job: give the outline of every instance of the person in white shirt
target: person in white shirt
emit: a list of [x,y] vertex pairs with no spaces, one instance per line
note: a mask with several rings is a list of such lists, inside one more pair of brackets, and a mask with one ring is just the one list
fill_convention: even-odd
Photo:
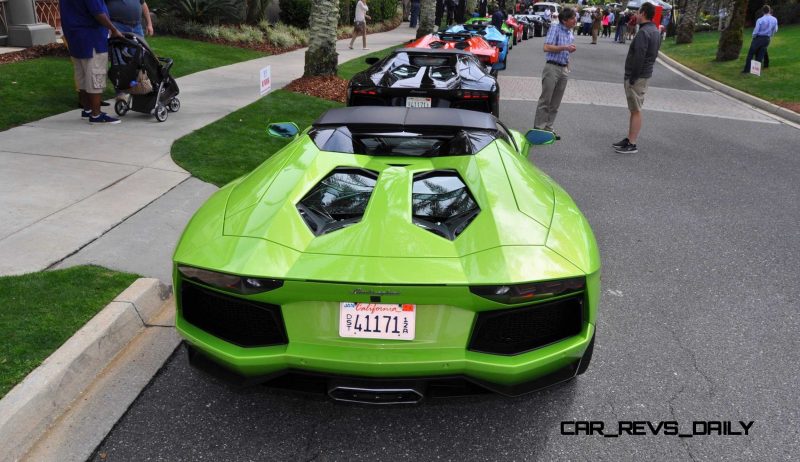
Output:
[[367,0],[358,0],[355,10],[354,25],[354,34],[348,47],[353,50],[353,43],[360,33],[363,38],[363,49],[368,51],[366,40],[366,20],[371,18],[367,13],[369,9],[367,5]]

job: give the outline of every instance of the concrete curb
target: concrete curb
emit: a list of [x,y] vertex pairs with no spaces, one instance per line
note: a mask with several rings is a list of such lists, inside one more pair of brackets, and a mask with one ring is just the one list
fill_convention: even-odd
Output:
[[661,51],[659,51],[659,58],[665,62],[670,66],[698,81],[722,93],[763,110],[776,116],[796,124],[800,124],[800,114],[741,91],[710,78],[682,64],[671,58]]
[[131,340],[136,337],[169,296],[169,289],[157,279],[143,278],[136,281],[119,295],[4,397],[0,401],[0,462],[15,461],[22,457],[45,432],[69,407],[72,402],[94,381],[96,377]]

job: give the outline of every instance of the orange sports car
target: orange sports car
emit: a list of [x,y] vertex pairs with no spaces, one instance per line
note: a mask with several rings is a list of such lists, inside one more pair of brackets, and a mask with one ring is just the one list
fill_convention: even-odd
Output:
[[470,52],[474,55],[485,65],[490,67],[499,62],[500,52],[498,48],[489,44],[485,39],[480,36],[467,33],[451,33],[443,32],[436,34],[429,34],[409,43],[406,48],[415,48],[448,49],[456,49]]

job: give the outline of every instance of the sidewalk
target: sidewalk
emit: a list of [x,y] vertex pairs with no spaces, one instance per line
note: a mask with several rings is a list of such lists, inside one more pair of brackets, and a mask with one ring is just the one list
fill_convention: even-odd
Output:
[[[288,53],[262,58],[196,73],[178,79],[182,108],[162,124],[146,114],[129,113],[118,126],[88,126],[77,110],[33,122],[0,133],[0,263],[0,275],[22,274],[52,267],[75,254],[65,265],[93,261],[91,256],[82,256],[80,251],[99,239],[142,210],[147,210],[163,196],[173,190],[168,206],[153,213],[115,241],[122,245],[104,253],[108,261],[96,262],[110,268],[131,271],[134,267],[142,275],[156,277],[170,285],[170,261],[175,242],[191,214],[216,188],[191,178],[190,174],[173,163],[170,156],[170,147],[175,140],[259,99],[259,70],[270,64],[273,92],[303,74],[305,48]],[[414,38],[415,29],[401,26],[394,30],[367,36],[371,50],[383,49]],[[336,42],[341,63],[368,53],[359,49],[349,50],[348,39]]]

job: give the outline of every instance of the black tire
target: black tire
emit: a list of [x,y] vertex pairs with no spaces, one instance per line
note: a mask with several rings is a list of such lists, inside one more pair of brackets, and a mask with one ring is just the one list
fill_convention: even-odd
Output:
[[170,112],[177,112],[180,110],[181,104],[179,99],[178,98],[174,98],[168,103],[167,108]]
[[166,107],[162,104],[158,103],[154,111],[155,118],[160,122],[163,122],[167,120],[168,116],[168,111]]
[[127,102],[122,100],[117,100],[114,105],[114,109],[117,115],[121,117],[126,115],[129,109]]
[[592,359],[595,339],[596,333],[594,334],[590,342],[589,346],[580,361],[578,369],[575,376],[581,375],[586,372]]

